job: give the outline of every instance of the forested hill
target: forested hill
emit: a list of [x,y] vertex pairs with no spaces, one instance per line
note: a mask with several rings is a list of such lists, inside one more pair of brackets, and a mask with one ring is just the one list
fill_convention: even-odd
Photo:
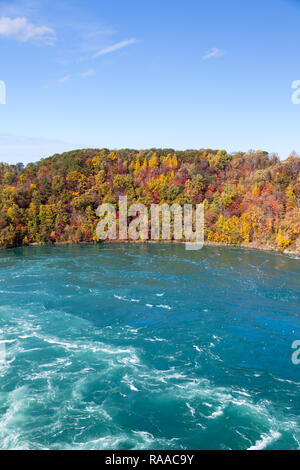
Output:
[[176,151],[171,149],[138,151],[126,149],[115,151],[85,149],[57,155],[26,166],[0,164],[0,247],[5,248],[31,244],[60,243],[98,242],[95,230],[98,220],[95,209],[103,202],[116,203],[120,195],[127,195],[129,202],[140,202],[149,206],[153,203],[205,203],[206,215],[206,240],[231,244],[252,244],[256,246],[267,246],[283,250],[300,251],[300,157],[294,154],[284,161],[279,161],[277,157],[261,151],[230,155],[225,151],[202,150]]

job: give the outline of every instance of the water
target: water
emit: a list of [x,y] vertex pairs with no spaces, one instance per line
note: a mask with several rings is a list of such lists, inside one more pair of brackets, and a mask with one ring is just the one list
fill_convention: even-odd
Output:
[[198,252],[186,252],[183,245],[117,245],[41,247],[19,249],[0,252],[0,339],[6,350],[6,362],[0,365],[0,449],[300,449],[299,389],[300,381],[300,367],[292,363],[292,342],[300,339],[299,317],[300,293],[299,285],[300,261],[277,254],[226,248],[207,247]]

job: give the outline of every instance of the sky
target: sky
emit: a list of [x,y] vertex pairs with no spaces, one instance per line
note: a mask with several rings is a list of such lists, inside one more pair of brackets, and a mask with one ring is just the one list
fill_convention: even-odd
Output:
[[230,152],[256,149],[278,153],[283,160],[294,150],[300,153],[300,1],[293,0],[161,0],[0,0],[0,103],[6,85],[5,104],[0,104],[0,160],[10,163],[35,161],[53,154],[77,148],[152,148],[197,149],[202,148],[225,149]]

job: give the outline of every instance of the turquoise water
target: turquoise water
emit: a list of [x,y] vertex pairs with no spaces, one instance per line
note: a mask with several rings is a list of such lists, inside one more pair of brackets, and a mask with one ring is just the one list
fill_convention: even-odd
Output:
[[0,252],[0,339],[6,350],[6,362],[0,366],[0,449],[300,449],[300,405],[299,401],[300,367],[292,363],[292,342],[300,339],[299,316],[300,297],[299,280],[300,269],[299,260],[276,254],[228,248],[207,247],[197,252],[186,252],[183,245],[117,245],[38,247]]

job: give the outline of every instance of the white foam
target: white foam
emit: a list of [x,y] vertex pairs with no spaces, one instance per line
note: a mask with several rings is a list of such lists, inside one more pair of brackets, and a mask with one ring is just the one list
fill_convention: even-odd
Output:
[[190,411],[193,418],[195,415],[195,409],[188,403],[186,403],[186,405]]
[[139,392],[139,390],[133,383],[133,378],[131,378],[126,374],[123,378],[122,382],[126,384],[130,389],[131,390],[137,392]]
[[167,305],[157,305],[157,308],[167,309],[168,310],[172,310],[172,307],[171,307]]
[[256,441],[255,445],[254,445],[247,449],[249,450],[261,450],[265,449],[268,445],[277,440],[281,437],[281,434],[279,432],[275,431],[271,431],[270,434],[271,435],[263,434],[261,435],[261,439],[257,441]]
[[140,301],[140,300],[132,298],[130,299],[125,298],[127,297],[123,297],[118,295],[114,295],[114,296],[116,299],[121,300],[127,302],[139,303]]
[[218,409],[209,416],[206,418],[211,419],[215,419],[224,414],[222,407],[218,407]]
[[140,437],[146,442],[150,444],[150,443],[154,441],[155,438],[154,437],[151,433],[144,431],[132,431],[133,433],[134,434]]
[[169,342],[165,339],[155,337],[153,338],[145,338],[145,341],[154,342]]

